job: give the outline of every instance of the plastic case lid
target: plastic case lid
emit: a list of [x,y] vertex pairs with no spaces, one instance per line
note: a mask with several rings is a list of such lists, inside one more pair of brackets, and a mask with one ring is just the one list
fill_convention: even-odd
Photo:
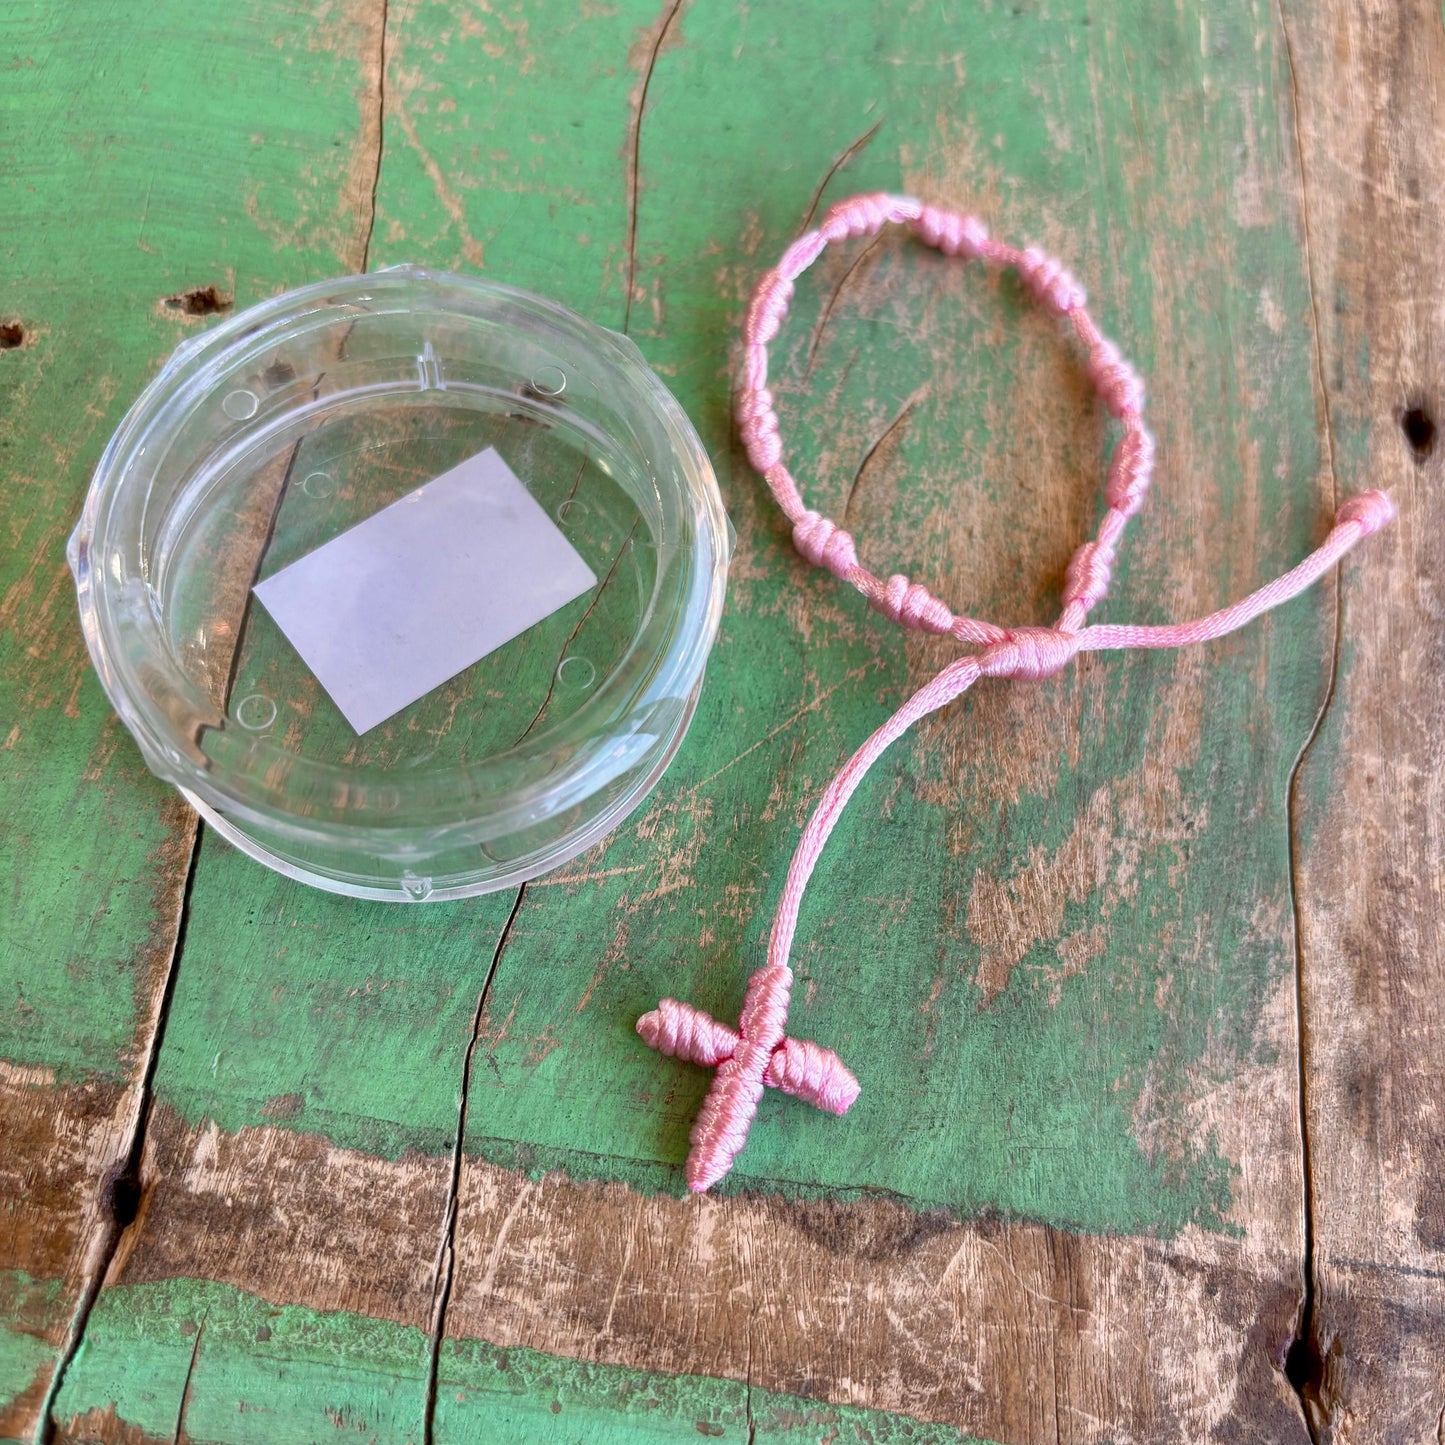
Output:
[[[102,457],[69,551],[87,643],[105,689],[156,774],[176,784],[220,833],[271,867],[331,891],[384,899],[454,898],[516,884],[566,861],[610,831],[652,788],[686,732],[721,615],[732,537],[710,463],[690,422],[630,341],[537,296],[490,282],[404,267],[302,288],[265,302],[182,344],[126,416]],[[251,589],[257,584],[486,449],[493,447],[597,579],[593,586],[379,724],[357,733]],[[426,624],[444,630],[458,622],[443,611]]]

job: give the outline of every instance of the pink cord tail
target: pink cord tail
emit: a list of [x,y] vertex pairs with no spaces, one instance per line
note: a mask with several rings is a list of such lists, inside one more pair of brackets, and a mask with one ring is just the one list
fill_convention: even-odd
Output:
[[1079,651],[1177,648],[1222,637],[1308,589],[1343,558],[1357,543],[1390,523],[1397,512],[1387,493],[1374,489],[1348,499],[1339,509],[1334,525],[1322,545],[1290,571],[1232,605],[1200,619],[1162,626],[1094,625],[1077,634]]

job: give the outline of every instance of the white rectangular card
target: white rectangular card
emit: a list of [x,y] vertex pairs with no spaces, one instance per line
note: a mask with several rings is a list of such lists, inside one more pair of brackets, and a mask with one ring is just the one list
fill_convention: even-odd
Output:
[[357,733],[365,733],[596,585],[596,575],[497,453],[491,447],[403,497],[257,585],[254,592]]

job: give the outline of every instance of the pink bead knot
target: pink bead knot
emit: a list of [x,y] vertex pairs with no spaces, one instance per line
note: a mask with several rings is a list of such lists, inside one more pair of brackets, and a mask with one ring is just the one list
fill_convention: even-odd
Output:
[[1090,350],[1087,366],[1088,373],[1109,411],[1117,418],[1141,412],[1144,401],[1144,386],[1141,379],[1112,342],[1102,338]]
[[1065,605],[1077,602],[1087,611],[1104,597],[1111,579],[1113,549],[1094,541],[1083,544],[1076,550],[1067,568],[1064,595]]
[[963,215],[925,204],[913,228],[920,239],[948,255],[960,255],[970,259],[978,257],[988,239],[988,231],[981,221],[971,215]]
[[785,277],[795,278],[812,265],[827,244],[827,238],[817,229],[801,237],[790,246],[781,259],[777,269]]
[[1396,509],[1388,494],[1379,490],[1371,490],[1346,499],[1337,512],[1335,522],[1336,526],[1351,522],[1359,524],[1362,536],[1370,535],[1386,525],[1396,517]]
[[897,215],[900,200],[886,193],[876,192],[856,195],[830,208],[820,229],[823,236],[831,243],[857,236],[874,234]]
[[772,398],[769,390],[743,391],[737,402],[737,414],[740,432],[750,460],[759,471],[766,471],[780,460],[782,449],[778,419],[772,408]]
[[1003,640],[990,646],[978,655],[979,670],[982,675],[1030,680],[1037,680],[1060,672],[1077,653],[1080,641],[1078,635],[1041,627],[1021,627],[1010,630]]
[[1152,435],[1140,427],[1131,427],[1120,440],[1113,454],[1104,495],[1109,506],[1126,517],[1132,516],[1141,506],[1149,484],[1154,459],[1155,445]]
[[793,539],[796,550],[814,565],[823,567],[839,577],[846,577],[848,570],[858,565],[854,540],[848,532],[840,528],[830,519],[810,509],[794,526]]
[[1029,247],[1022,254],[1017,264],[1017,270],[1042,303],[1059,314],[1064,315],[1086,304],[1086,294],[1083,288],[1059,262],[1037,248]]
[[951,632],[954,619],[950,608],[920,584],[912,583],[905,575],[897,574],[889,578],[883,589],[869,593],[870,603],[876,610],[893,621],[911,628],[941,635]]

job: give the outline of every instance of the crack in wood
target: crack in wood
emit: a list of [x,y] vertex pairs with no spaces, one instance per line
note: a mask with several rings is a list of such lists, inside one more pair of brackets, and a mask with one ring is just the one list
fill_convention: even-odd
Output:
[[[184,944],[203,826],[197,820],[177,917],[175,936],[140,1078],[136,1120],[120,1166],[99,1184],[112,1199],[122,1182],[134,1190],[136,1198],[141,1199],[140,1166],[154,1101],[154,1081],[172,1002]],[[48,1445],[55,1439],[56,1427],[53,1412],[70,1367],[81,1351],[90,1317],[126,1232],[140,1227],[143,1208],[123,1223],[112,1207],[105,1208],[101,1224],[84,1252],[89,1265],[57,1362],[36,1416],[35,1445]]]
[[377,203],[384,151],[387,90],[387,46],[390,0],[381,0],[381,14],[377,50],[377,79],[374,116],[376,157],[369,197],[369,207],[359,270],[364,273],[369,269],[371,249],[377,217]]
[[882,117],[836,157],[816,187],[811,199],[800,228],[800,234],[805,233],[810,229],[825,190],[837,173],[866,148],[876,136],[883,123]]
[[[1315,1207],[1309,1115],[1306,1020],[1304,1002],[1306,971],[1303,921],[1299,893],[1299,780],[1335,698],[1340,674],[1343,595],[1336,576],[1328,677],[1325,692],[1308,733],[1290,769],[1286,785],[1288,884],[1295,944],[1298,1124],[1301,1150],[1303,1247],[1301,1300],[1294,1337],[1285,1356],[1283,1374],[1298,1400],[1310,1440],[1318,1445],[1323,1433],[1318,1417],[1323,1408],[1319,1389],[1322,1366],[1316,1334]],[[1305,280],[1310,303],[1316,378],[1322,411],[1325,456],[1329,473],[1332,507],[1339,507],[1332,415],[1323,354],[1323,335],[1315,280],[1305,148],[1301,126],[1301,103],[1296,66],[1284,0],[1275,1],[1288,78],[1298,174]]]
[[[549,705],[555,692],[558,670],[583,627],[594,611],[628,551],[641,519],[635,520],[593,598],[572,630],[561,650],[557,667],[553,672],[547,691],[542,702],[526,727],[512,744],[514,748],[526,738],[537,724]],[[574,482],[573,494],[577,487]]]
[[184,1420],[191,1399],[192,1381],[205,1325],[204,1317],[198,1324],[178,1409],[172,1445],[182,1445],[184,1434]]
[[749,1317],[747,1333],[747,1348],[744,1405],[747,1430],[747,1445],[755,1445],[756,1437],[756,1421],[754,1416],[752,1403],[753,1381],[753,1330],[756,1314],[756,1302],[754,1302]]
[[648,93],[661,48],[682,7],[683,0],[673,0],[651,48],[641,84],[637,106],[631,121],[631,151],[627,178],[628,206],[626,290],[622,331],[624,335],[629,334],[635,284],[640,177],[640,158],[641,134]]
[[490,992],[503,952],[509,940],[528,886],[525,882],[518,889],[510,912],[500,934],[479,994],[472,1022],[471,1036],[464,1056],[457,1126],[452,1156],[451,1175],[432,1291],[433,1303],[423,1415],[423,1445],[433,1445],[440,1349],[443,1342],[454,1277],[456,1236],[462,1161],[475,1052],[481,1035],[481,1026]]

